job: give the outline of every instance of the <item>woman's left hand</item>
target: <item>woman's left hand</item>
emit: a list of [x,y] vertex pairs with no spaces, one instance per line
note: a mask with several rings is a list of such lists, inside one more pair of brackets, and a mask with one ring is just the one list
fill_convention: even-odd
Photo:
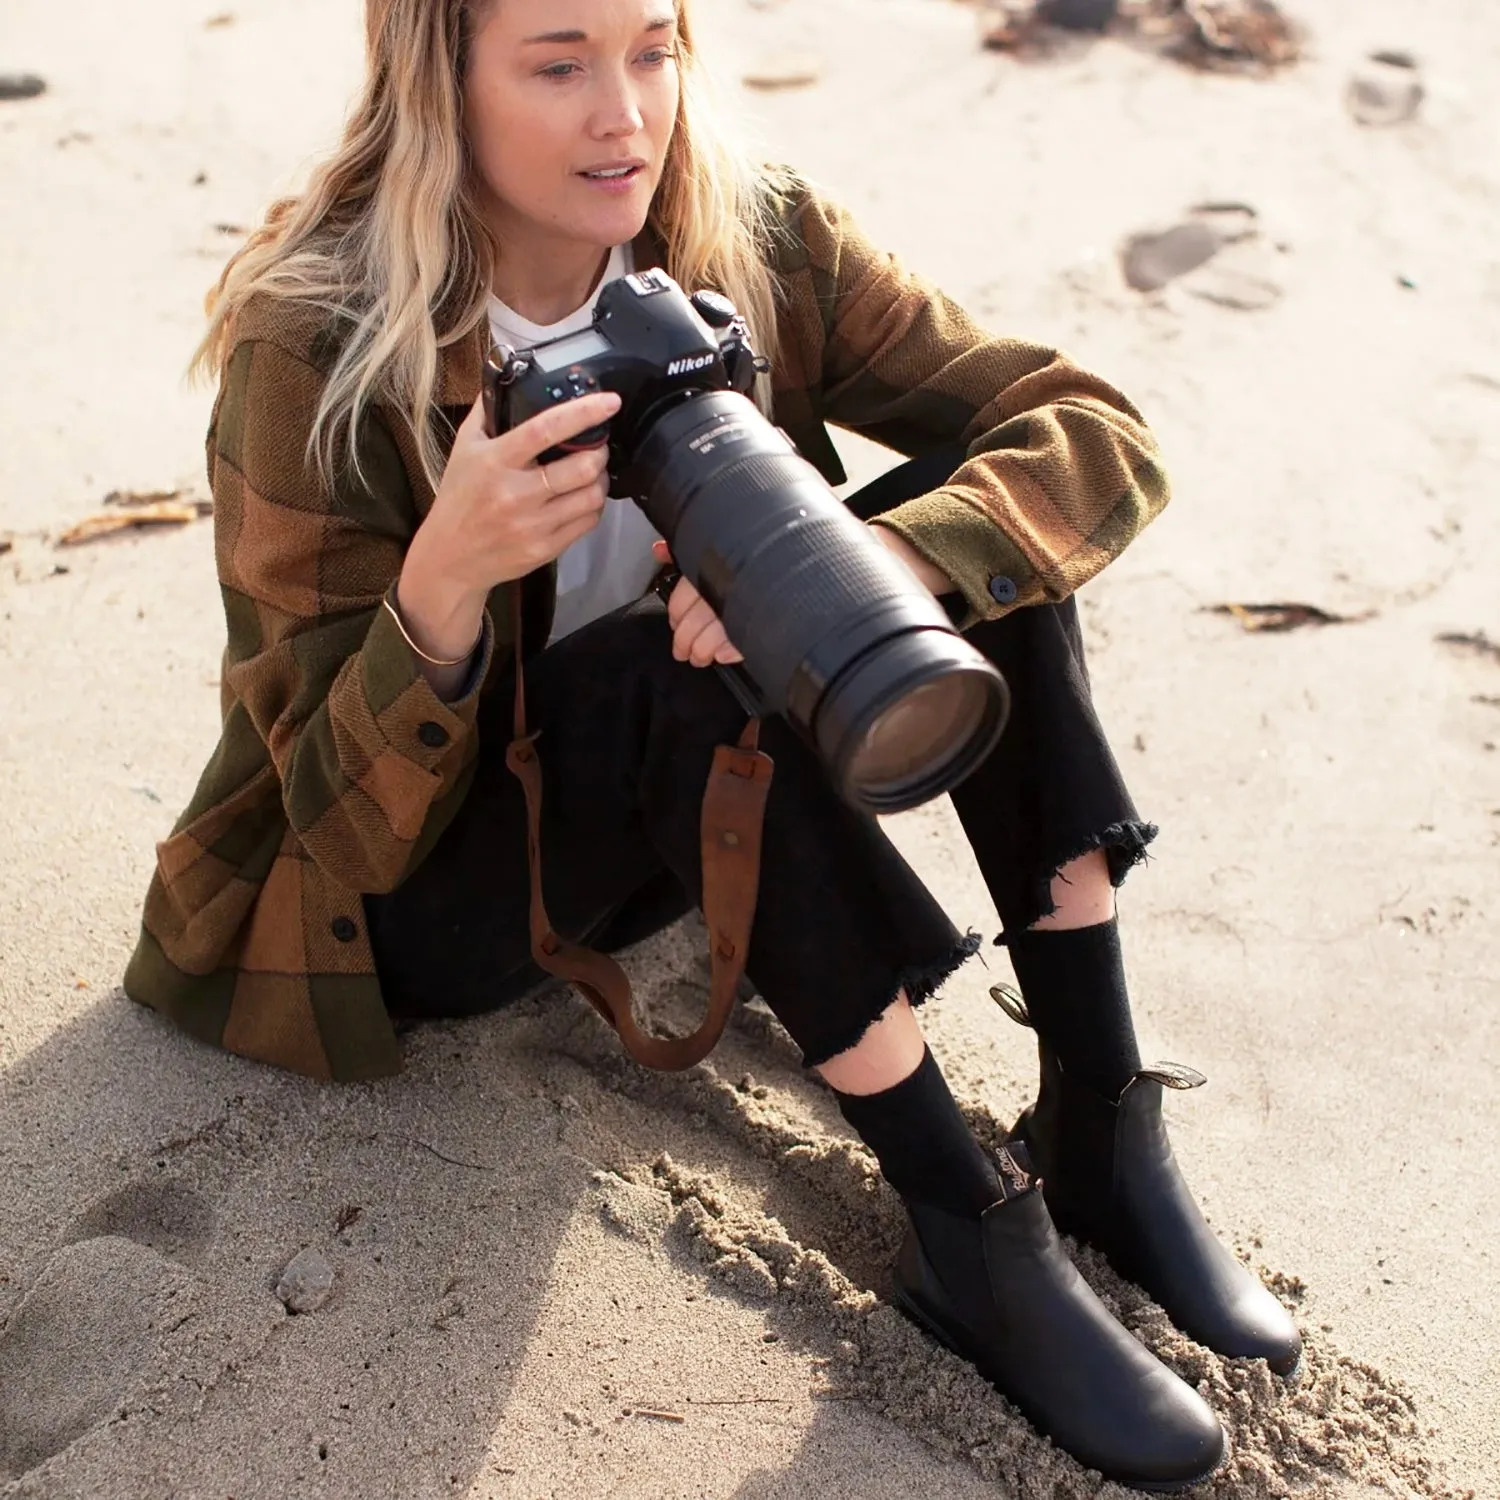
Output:
[[[673,656],[680,661],[690,661],[694,666],[705,667],[715,664],[732,665],[743,661],[743,654],[729,641],[721,621],[689,580],[684,576],[674,586],[668,605],[668,618],[673,630]],[[667,563],[672,559],[666,541],[653,542],[653,553],[659,562]]]

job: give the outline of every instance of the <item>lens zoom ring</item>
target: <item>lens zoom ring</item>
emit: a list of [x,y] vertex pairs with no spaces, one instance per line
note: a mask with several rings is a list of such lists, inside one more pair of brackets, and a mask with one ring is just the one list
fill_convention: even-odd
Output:
[[880,565],[885,558],[862,556],[863,548],[850,548],[848,527],[831,518],[807,521],[763,546],[747,561],[737,579],[724,624],[732,640],[754,641],[757,664],[764,663],[765,681],[786,683],[802,663],[812,643],[831,627],[883,599],[900,595],[901,588]]
[[749,498],[761,496],[769,491],[821,481],[803,459],[793,454],[749,454],[721,471],[711,473],[712,505],[717,512],[719,506],[735,506]]

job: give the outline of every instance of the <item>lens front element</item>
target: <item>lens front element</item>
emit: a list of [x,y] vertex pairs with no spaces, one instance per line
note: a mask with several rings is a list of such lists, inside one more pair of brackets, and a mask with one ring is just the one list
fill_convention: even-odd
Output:
[[961,635],[921,629],[885,641],[829,687],[815,724],[816,743],[847,801],[875,815],[908,810],[951,790],[983,762],[1000,738],[1009,715],[1009,693],[1002,675]]
[[931,780],[950,784],[946,775],[951,762],[961,756],[982,727],[989,698],[981,679],[957,673],[922,684],[884,711],[867,730],[850,761],[848,776],[864,801],[882,806],[905,801],[912,791]]

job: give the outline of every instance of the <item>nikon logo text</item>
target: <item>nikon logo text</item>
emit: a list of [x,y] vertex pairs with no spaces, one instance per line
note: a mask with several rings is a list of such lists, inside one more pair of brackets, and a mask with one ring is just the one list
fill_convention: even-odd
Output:
[[673,376],[703,369],[712,364],[716,356],[712,354],[682,358],[670,362],[667,367],[666,375]]

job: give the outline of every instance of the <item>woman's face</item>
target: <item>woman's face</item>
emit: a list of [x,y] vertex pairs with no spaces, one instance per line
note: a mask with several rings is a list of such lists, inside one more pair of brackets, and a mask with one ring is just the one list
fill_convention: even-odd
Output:
[[487,215],[501,241],[559,237],[603,248],[627,242],[641,231],[661,175],[677,115],[678,95],[676,0],[492,0],[479,13],[465,85],[466,126]]

